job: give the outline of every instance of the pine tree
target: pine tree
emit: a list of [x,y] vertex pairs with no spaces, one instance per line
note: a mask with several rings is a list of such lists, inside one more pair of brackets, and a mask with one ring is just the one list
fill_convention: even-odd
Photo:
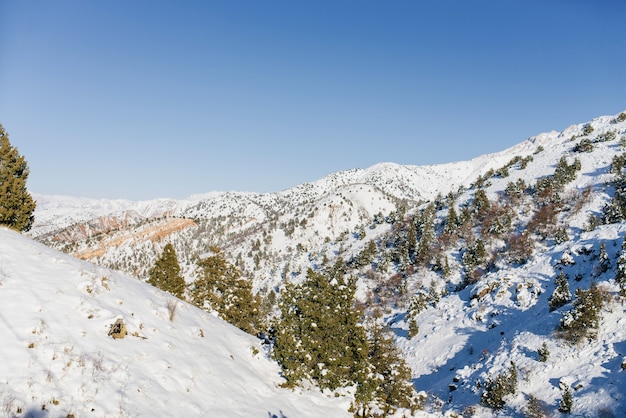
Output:
[[569,386],[565,386],[561,389],[562,395],[562,399],[560,400],[558,409],[560,412],[568,414],[572,412],[573,403],[573,399],[571,390],[570,390]]
[[538,349],[539,361],[544,362],[546,362],[548,360],[549,356],[549,350],[546,342],[543,342],[542,346]]
[[568,275],[561,271],[555,279],[555,289],[549,301],[550,311],[553,311],[565,305],[571,301],[571,296],[568,279],[569,279]]
[[434,224],[436,212],[435,209],[435,205],[430,203],[421,214],[418,223],[420,230],[420,239],[417,251],[417,260],[425,264],[431,262],[431,244],[435,237],[435,229]]
[[149,271],[149,276],[148,283],[162,290],[166,291],[182,300],[185,288],[185,282],[183,278],[180,274],[180,267],[175,250],[172,244],[168,243],[164,248],[162,254],[153,267]]
[[606,246],[604,242],[601,242],[600,249],[598,264],[598,274],[601,274],[607,271],[611,267],[611,263],[608,255],[606,250]]
[[472,204],[473,209],[480,219],[481,219],[490,207],[490,203],[487,197],[486,193],[484,189],[480,188],[481,189],[476,190]]
[[615,280],[618,284],[620,288],[620,295],[626,298],[626,238],[624,238],[622,244],[622,248],[621,253],[617,261],[617,274],[616,272]]
[[305,281],[299,285],[287,284],[279,305],[281,312],[281,318],[276,325],[276,335],[274,347],[274,355],[281,365],[288,385],[294,385],[303,380],[312,380],[321,388],[335,389],[359,381],[359,374],[363,371],[367,353],[367,341],[365,331],[359,324],[360,311],[354,307],[354,295],[356,291],[356,280],[351,277],[346,279],[342,268],[335,266],[324,273],[309,269]]
[[448,210],[445,223],[444,232],[449,233],[454,233],[458,227],[459,223],[458,217],[455,208],[453,204],[451,204]]
[[560,336],[573,343],[581,343],[585,338],[594,339],[597,337],[597,331],[600,325],[601,311],[604,303],[601,290],[596,283],[592,283],[588,290],[578,288],[575,293],[577,298],[574,302],[574,308],[565,314],[561,321],[560,328]]
[[393,334],[387,329],[378,323],[368,326],[369,336],[368,340],[369,346],[367,362],[368,366],[368,375],[360,375],[364,378],[358,382],[355,397],[357,401],[356,409],[361,411],[361,416],[369,416],[365,413],[375,405],[382,412],[380,416],[385,417],[395,412],[397,408],[406,408],[412,411],[418,406],[415,397],[415,390],[411,382],[411,371],[404,360],[399,349],[394,343]]
[[258,294],[253,294],[251,282],[242,277],[238,268],[226,260],[220,249],[216,247],[212,247],[213,254],[199,261],[200,275],[194,283],[191,294],[193,304],[201,308],[217,311],[221,318],[250,334],[254,334],[260,331],[262,321],[260,312],[261,299]]
[[36,203],[26,188],[26,182],[30,171],[25,159],[9,141],[9,136],[0,123],[0,225],[22,232],[28,231],[32,226],[34,221],[34,217],[33,213],[36,207]]
[[503,398],[507,395],[514,394],[517,390],[517,382],[518,378],[516,364],[512,362],[508,370],[487,381],[485,387],[485,391],[481,397],[481,402],[485,405],[497,410],[503,408],[506,403]]
[[476,239],[466,250],[463,254],[462,259],[467,271],[470,272],[475,268],[480,265],[484,262],[487,254],[483,239]]

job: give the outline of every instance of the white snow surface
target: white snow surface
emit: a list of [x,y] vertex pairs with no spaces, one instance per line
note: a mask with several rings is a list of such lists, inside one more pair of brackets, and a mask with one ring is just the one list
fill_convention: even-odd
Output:
[[[1,416],[64,417],[68,415],[104,417],[120,416],[131,417],[348,417],[348,397],[328,397],[313,389],[290,390],[278,387],[283,382],[277,364],[269,359],[265,348],[257,339],[189,304],[178,301],[172,321],[168,307],[175,299],[167,294],[128,276],[84,262],[46,247],[10,230],[0,228],[0,359],[0,392]],[[127,326],[129,335],[121,340],[108,336],[110,325],[121,318]]]

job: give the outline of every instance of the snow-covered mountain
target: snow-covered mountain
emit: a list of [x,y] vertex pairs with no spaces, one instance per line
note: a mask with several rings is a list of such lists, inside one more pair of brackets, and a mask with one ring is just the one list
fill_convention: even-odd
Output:
[[[602,223],[603,210],[615,194],[613,162],[626,153],[626,112],[534,136],[506,150],[467,161],[430,166],[402,166],[390,163],[336,173],[319,180],[276,193],[262,194],[231,192],[196,195],[184,200],[159,200],[144,202],[83,200],[63,197],[37,196],[36,222],[29,235],[41,242],[97,264],[122,270],[142,280],[166,243],[174,244],[187,282],[196,279],[195,261],[213,245],[219,246],[262,295],[279,289],[284,282],[302,280],[306,270],[340,258],[360,280],[357,296],[366,309],[376,306],[382,310],[384,322],[396,332],[396,340],[412,369],[415,387],[428,393],[427,412],[435,416],[561,416],[557,409],[566,387],[574,392],[573,416],[626,416],[626,313],[615,278],[626,226],[625,222]],[[605,298],[597,338],[575,346],[555,336],[562,317],[574,307],[572,302],[551,311],[549,305],[559,271],[568,275],[572,295],[597,283]],[[418,262],[413,255],[406,256],[402,245],[430,202],[433,206],[436,237],[425,262]],[[513,361],[518,375],[517,391],[506,398],[506,407],[499,411],[480,404],[487,382],[505,372]],[[476,211],[479,190],[491,201],[491,211],[462,231],[445,234],[446,218],[452,206],[460,216]],[[559,190],[540,193],[563,160],[575,173]],[[467,253],[478,237],[483,239],[487,256],[476,272],[467,269]],[[520,250],[528,255],[521,263],[511,259],[512,240],[529,237]],[[412,314],[419,332],[411,338],[407,337]],[[540,361],[538,350],[544,343],[550,353],[546,361]],[[427,301],[417,314],[410,313],[421,296]],[[610,264],[599,265],[603,247]],[[369,259],[363,255],[373,242],[375,250]]]
[[195,195],[183,200],[165,199],[141,201],[90,199],[61,196],[36,195],[37,205],[34,226],[28,235],[41,242],[97,264],[119,269],[142,278],[146,278],[147,270],[167,240],[174,241],[188,280],[193,280],[195,256],[205,252],[209,245],[216,245],[226,250],[232,260],[242,260],[240,267],[253,274],[258,287],[277,286],[282,280],[285,269],[295,273],[306,269],[310,262],[309,251],[320,252],[325,243],[333,242],[358,226],[369,223],[376,214],[387,216],[401,205],[414,206],[467,185],[480,176],[503,165],[514,156],[528,156],[542,143],[548,143],[559,134],[553,132],[531,138],[508,150],[478,157],[470,161],[426,166],[405,166],[392,163],[381,163],[366,169],[354,169],[331,174],[315,182],[302,184],[278,193],[217,192]]

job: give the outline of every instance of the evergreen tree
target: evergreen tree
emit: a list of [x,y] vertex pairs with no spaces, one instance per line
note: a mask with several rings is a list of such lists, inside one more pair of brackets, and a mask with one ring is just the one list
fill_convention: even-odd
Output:
[[473,202],[472,200],[472,206],[475,212],[480,219],[486,213],[489,208],[490,204],[484,189],[481,188],[475,191]]
[[571,296],[568,279],[569,279],[568,275],[561,271],[555,279],[555,289],[549,301],[550,311],[553,311],[565,305],[571,301]]
[[471,271],[475,268],[483,263],[485,259],[487,254],[484,243],[483,239],[476,239],[466,250],[463,254],[462,259],[467,271]]
[[355,395],[357,414],[364,417],[370,415],[366,412],[376,406],[381,413],[379,416],[385,417],[395,412],[397,408],[405,408],[413,411],[417,406],[414,387],[411,383],[411,371],[404,360],[399,349],[394,343],[393,334],[380,324],[376,323],[369,327],[369,346],[367,364],[369,373],[363,376],[362,380],[357,383],[357,391]]
[[543,342],[542,346],[538,349],[539,361],[544,362],[546,362],[549,356],[549,350],[546,342]]
[[454,205],[450,205],[446,218],[446,224],[445,222],[444,232],[449,233],[454,233],[456,230],[459,224],[458,218]]
[[615,280],[618,284],[620,288],[620,295],[624,297],[626,294],[626,238],[624,238],[622,244],[622,248],[621,253],[617,261],[617,272],[615,278]]
[[606,249],[605,243],[601,241],[600,250],[598,264],[598,274],[601,274],[607,271],[611,267],[611,263],[608,255]]
[[556,229],[555,233],[555,237],[554,235],[555,243],[558,244],[563,243],[569,241],[569,237],[567,233],[567,227],[563,226]]
[[149,271],[149,276],[148,283],[162,290],[166,291],[183,300],[183,295],[185,288],[185,282],[183,278],[180,274],[180,268],[175,250],[172,244],[168,243],[164,248],[162,254],[153,267]]
[[254,334],[260,331],[262,319],[260,313],[261,298],[252,292],[252,283],[241,276],[239,269],[227,261],[219,248],[212,247],[213,254],[199,261],[200,276],[194,283],[191,294],[193,304],[204,309],[212,309],[218,312],[221,318],[250,334]]
[[354,307],[354,295],[356,291],[356,280],[352,277],[344,278],[343,269],[335,267],[325,274],[308,269],[306,280],[302,284],[295,285],[288,283],[279,304],[282,316],[276,326],[276,335],[274,347],[274,355],[282,367],[288,385],[292,386],[303,380],[312,380],[322,389],[335,389],[361,380],[360,374],[364,372],[367,355],[367,341],[365,330],[359,324],[360,311]]
[[575,293],[577,298],[574,302],[574,308],[565,314],[561,321],[560,328],[560,335],[567,340],[573,343],[581,343],[585,338],[594,339],[597,337],[597,331],[600,325],[601,311],[603,303],[602,293],[595,282],[591,286],[588,290],[577,289]]
[[564,386],[561,390],[562,394],[562,398],[559,404],[558,408],[560,412],[568,414],[572,412],[573,403],[573,399],[571,390],[570,390],[569,386]]
[[431,262],[431,244],[435,237],[435,229],[434,225],[436,212],[435,209],[435,205],[431,203],[424,210],[421,214],[419,221],[420,235],[420,239],[417,251],[417,259],[424,264]]
[[22,232],[28,231],[32,226],[34,221],[34,217],[33,213],[36,207],[36,203],[26,188],[26,182],[30,171],[25,159],[9,141],[9,136],[0,123],[0,225]]
[[503,408],[506,403],[503,398],[507,395],[514,394],[517,390],[517,383],[518,378],[516,365],[512,361],[508,370],[498,375],[494,379],[490,379],[486,382],[485,391],[481,397],[481,402],[485,405],[497,410]]

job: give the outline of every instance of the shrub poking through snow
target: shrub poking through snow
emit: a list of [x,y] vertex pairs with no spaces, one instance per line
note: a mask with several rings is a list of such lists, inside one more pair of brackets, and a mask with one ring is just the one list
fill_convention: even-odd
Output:
[[487,381],[485,387],[487,388],[481,397],[481,403],[494,409],[502,409],[506,403],[503,398],[507,395],[514,394],[517,390],[517,369],[514,363],[512,362],[508,370]]

